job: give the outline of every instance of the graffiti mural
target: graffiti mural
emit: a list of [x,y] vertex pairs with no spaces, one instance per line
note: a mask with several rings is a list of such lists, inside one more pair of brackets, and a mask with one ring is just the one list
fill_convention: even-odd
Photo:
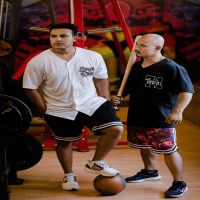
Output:
[[[165,45],[163,51],[164,56],[172,59],[185,67],[188,71],[193,82],[200,82],[200,34],[200,3],[195,0],[118,0],[119,3],[133,39],[138,35],[142,35],[148,33],[156,33],[162,35],[165,40]],[[51,25],[51,19],[47,4],[43,1],[33,0],[23,0],[21,14],[18,46],[16,54],[15,70],[20,65],[29,53],[42,46],[47,48],[49,45],[49,35],[44,33],[35,32],[29,31],[29,28],[34,26],[38,27],[47,28]],[[102,34],[88,35],[84,45],[89,49],[98,52],[105,58],[109,58],[120,57],[114,43],[111,33],[104,33]],[[99,4],[97,0],[83,0],[83,8],[84,26],[85,30],[90,29],[106,27],[107,24]],[[53,0],[56,12],[57,19],[59,23],[65,22],[69,22],[68,15],[68,10],[69,8],[67,0]],[[113,24],[120,26],[112,4],[110,0],[104,0],[104,2],[108,11]],[[123,32],[117,32],[117,35],[127,58],[130,56],[130,52],[125,38]]]

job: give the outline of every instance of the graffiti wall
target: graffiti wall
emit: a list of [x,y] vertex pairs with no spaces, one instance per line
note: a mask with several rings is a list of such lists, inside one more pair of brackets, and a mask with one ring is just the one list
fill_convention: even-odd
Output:
[[[188,71],[193,82],[200,82],[200,4],[198,0],[118,0],[133,40],[138,34],[155,33],[162,35],[165,40],[165,45],[163,51],[164,56],[172,59],[185,67]],[[49,44],[49,34],[29,31],[29,27],[41,27],[46,28],[51,25],[50,15],[47,4],[43,1],[33,0],[23,0],[22,7],[18,43],[18,48],[16,54],[15,71],[29,53],[42,45],[46,45],[47,48]],[[111,59],[118,58],[119,55],[114,43],[111,33],[105,33],[101,34],[89,35],[84,45],[89,49],[98,52],[106,59]],[[83,0],[83,8],[84,26],[85,30],[90,29],[106,27],[107,24],[99,4],[97,0]],[[68,15],[68,10],[69,8],[67,0],[53,0],[56,12],[57,19],[59,23],[65,22],[69,22]],[[104,0],[111,19],[114,25],[120,25],[110,0]],[[122,32],[117,32],[117,35],[127,58],[129,57],[130,53],[126,40]],[[9,14],[8,12],[8,24],[9,22]]]

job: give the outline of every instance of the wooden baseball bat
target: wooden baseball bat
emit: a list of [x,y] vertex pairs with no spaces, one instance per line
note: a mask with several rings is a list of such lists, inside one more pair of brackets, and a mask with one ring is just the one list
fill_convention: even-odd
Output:
[[[121,98],[122,93],[124,88],[129,76],[131,70],[133,65],[134,65],[134,64],[136,60],[136,55],[134,51],[134,47],[131,52],[131,54],[128,61],[125,72],[120,88],[118,92],[117,97]],[[119,110],[116,104],[115,107],[114,105],[115,110]]]

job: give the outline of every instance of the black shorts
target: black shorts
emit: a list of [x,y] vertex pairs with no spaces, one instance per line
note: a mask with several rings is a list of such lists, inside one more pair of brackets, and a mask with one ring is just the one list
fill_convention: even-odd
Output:
[[93,114],[92,116],[89,116],[80,112],[79,111],[75,119],[76,120],[71,120],[54,116],[46,114],[44,116],[46,122],[49,126],[56,140],[71,141],[76,141],[81,139],[82,137],[82,132],[84,125],[89,128],[93,133],[98,132],[103,129],[114,126],[123,126],[122,121],[121,123],[115,113],[115,110],[112,103],[109,101],[107,101],[101,105]]

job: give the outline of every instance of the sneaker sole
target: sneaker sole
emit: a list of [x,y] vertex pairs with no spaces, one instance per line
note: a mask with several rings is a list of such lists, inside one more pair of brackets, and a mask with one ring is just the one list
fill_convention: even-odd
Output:
[[186,187],[182,194],[178,195],[164,195],[167,197],[179,197],[184,196],[182,195],[186,192],[188,192],[188,187]]
[[116,174],[109,174],[104,172],[96,171],[90,169],[84,166],[84,171],[89,173],[98,174],[103,175],[101,176],[112,177],[120,174],[120,172],[119,172]]
[[80,188],[76,189],[77,188],[66,188],[62,187],[63,190],[70,191],[76,191],[80,190]]
[[162,177],[160,175],[156,177],[154,177],[143,179],[130,181],[126,181],[127,183],[130,182],[134,182],[132,183],[136,182],[149,181],[156,181],[161,179]]

